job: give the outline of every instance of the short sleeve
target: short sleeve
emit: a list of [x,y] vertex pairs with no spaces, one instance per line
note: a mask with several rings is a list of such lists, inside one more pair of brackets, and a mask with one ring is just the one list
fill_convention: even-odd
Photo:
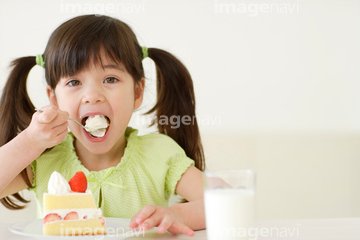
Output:
[[36,160],[31,163],[30,164],[31,169],[33,173],[32,186],[33,187],[29,187],[28,190],[35,190],[36,184]]
[[193,160],[185,155],[181,154],[178,154],[171,158],[168,163],[169,167],[166,175],[165,190],[168,194],[171,194],[176,195],[176,192],[175,192],[178,181],[180,180],[182,176],[187,170],[190,166],[195,164]]

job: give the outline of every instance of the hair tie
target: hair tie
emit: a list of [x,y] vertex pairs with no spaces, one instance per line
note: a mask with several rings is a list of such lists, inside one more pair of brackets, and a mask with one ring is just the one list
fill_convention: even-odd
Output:
[[36,64],[42,67],[44,67],[45,63],[43,59],[43,55],[42,54],[38,54],[37,56],[36,54]]
[[142,59],[146,59],[144,58],[148,57],[148,48],[143,46],[141,47],[142,49],[142,57],[143,55]]

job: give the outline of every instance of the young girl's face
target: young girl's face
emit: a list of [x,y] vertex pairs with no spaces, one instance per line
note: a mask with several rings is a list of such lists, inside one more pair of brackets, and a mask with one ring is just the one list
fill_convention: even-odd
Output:
[[95,154],[103,154],[109,152],[115,147],[124,143],[125,139],[125,131],[132,115],[134,109],[140,107],[143,94],[144,80],[139,84],[135,84],[133,77],[128,73],[122,65],[116,64],[103,57],[102,60],[103,67],[99,64],[92,64],[83,70],[72,76],[61,78],[54,90],[47,90],[51,104],[58,106],[60,110],[68,112],[70,117],[76,120],[84,125],[88,116],[103,115],[109,121],[109,126],[104,136],[99,138],[94,137],[79,126],[71,121],[69,121],[69,128],[79,142],[89,151]]

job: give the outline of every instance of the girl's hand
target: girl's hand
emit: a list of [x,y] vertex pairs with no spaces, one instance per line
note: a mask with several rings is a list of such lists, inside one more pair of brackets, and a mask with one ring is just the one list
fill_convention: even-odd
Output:
[[40,149],[45,150],[46,148],[50,148],[62,142],[65,138],[68,132],[68,123],[69,113],[60,110],[55,106],[49,105],[41,109],[42,112],[37,112],[33,114],[32,119],[29,126],[23,131],[27,134],[27,139],[32,142],[35,149]]
[[183,233],[189,236],[194,236],[194,231],[192,230],[185,224],[183,219],[172,209],[153,205],[147,205],[134,216],[131,220],[129,227],[134,228],[139,227],[139,230],[146,231],[154,227],[158,227],[157,230],[158,233],[162,234],[168,231],[173,234]]

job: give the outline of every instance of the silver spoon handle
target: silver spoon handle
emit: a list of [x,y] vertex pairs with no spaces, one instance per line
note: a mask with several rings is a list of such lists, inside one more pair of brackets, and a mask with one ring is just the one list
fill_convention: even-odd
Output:
[[74,122],[83,128],[87,131],[88,131],[87,127],[86,127],[77,121],[71,118],[67,119],[70,120]]
[[[75,120],[71,118],[67,119],[70,120],[74,122],[83,128],[87,131],[87,127],[83,126],[82,124]],[[40,113],[44,112],[43,111],[39,109],[34,108],[36,109],[34,110]]]

